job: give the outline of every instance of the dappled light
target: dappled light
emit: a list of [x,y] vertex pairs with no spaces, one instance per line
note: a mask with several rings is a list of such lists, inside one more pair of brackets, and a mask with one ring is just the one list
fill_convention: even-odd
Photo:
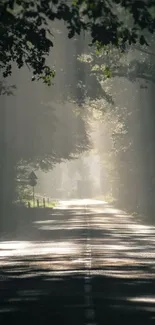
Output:
[[[5,256],[10,257],[15,255],[19,256],[23,256],[27,257],[32,255],[32,251],[34,255],[45,255],[50,253],[53,255],[62,254],[67,254],[71,255],[74,251],[79,249],[73,244],[75,243],[69,243],[61,242],[63,243],[49,242],[20,242],[14,242],[10,241],[12,242],[1,242],[0,245],[0,257],[4,257]],[[5,255],[2,253],[5,252]]]
[[[46,301],[46,312],[52,303],[52,317],[56,317],[57,320],[67,313],[69,308],[79,308],[79,319],[84,322],[86,310],[86,303],[91,292],[96,320],[102,319],[102,313],[114,313],[116,319],[119,312],[124,313],[136,324],[136,319],[141,311],[145,321],[150,322],[154,314],[152,307],[154,302],[153,287],[155,272],[154,264],[155,260],[155,228],[141,223],[132,216],[118,209],[114,208],[102,200],[81,199],[83,200],[70,200],[60,201],[58,206],[54,208],[53,212],[49,211],[46,218],[38,218],[38,214],[29,225],[29,230],[34,227],[31,240],[0,241],[0,271],[2,275],[0,286],[3,293],[2,304],[0,311],[0,316],[12,317],[23,310],[29,310],[31,303],[35,314],[36,307]],[[85,288],[87,278],[92,282]],[[40,239],[36,241],[32,240],[34,235]],[[112,325],[114,319],[108,316]],[[16,285],[16,291],[12,290]]]
[[155,319],[155,175],[155,38],[155,1],[81,0],[70,1],[60,0],[44,0],[28,1],[0,0],[0,7],[0,185],[0,324],[27,325],[61,324],[72,325],[154,325]]

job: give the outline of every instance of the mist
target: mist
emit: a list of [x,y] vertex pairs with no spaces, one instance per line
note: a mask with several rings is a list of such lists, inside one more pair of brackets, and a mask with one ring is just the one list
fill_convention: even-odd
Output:
[[[103,54],[98,58],[95,53],[88,45],[88,40],[84,34],[71,40],[67,38],[66,28],[63,23],[57,22],[54,27],[55,43],[51,56],[57,73],[52,86],[48,87],[39,81],[31,82],[32,75],[25,66],[19,71],[14,64],[13,74],[8,80],[8,85],[15,85],[12,95],[1,95],[1,120],[2,124],[1,133],[1,144],[4,160],[2,190],[3,194],[2,205],[4,209],[7,201],[13,202],[19,199],[18,187],[16,180],[21,169],[36,170],[38,177],[38,183],[36,189],[37,195],[46,195],[52,199],[77,198],[83,197],[100,198],[108,197],[112,201],[126,209],[130,207],[131,212],[138,212],[145,215],[149,211],[149,218],[155,209],[152,197],[154,189],[152,182],[153,178],[153,156],[154,130],[153,123],[154,117],[153,108],[154,86],[151,68],[154,64],[152,56],[143,51],[131,49],[121,57],[115,49],[110,50],[112,54],[104,56],[104,62],[110,62],[113,68],[113,75],[109,79],[99,72],[99,64],[103,63]],[[80,190],[80,186],[86,189]]]
[[[14,314],[21,325],[20,312],[27,311],[30,319],[37,314],[37,323],[45,320],[48,313],[57,319],[58,324],[66,320],[68,324],[102,324],[105,319],[109,320],[109,324],[114,324],[115,318],[119,321],[117,310],[122,310],[123,324],[128,324],[128,318],[135,325],[144,308],[145,324],[151,324],[152,319],[148,311],[152,302],[154,268],[155,202],[154,198],[155,192],[155,113],[154,109],[155,87],[154,71],[155,67],[154,52],[155,46],[154,38],[150,38],[150,47],[131,45],[122,52],[110,43],[108,51],[103,48],[99,50],[89,46],[90,36],[86,32],[69,39],[66,24],[61,21],[54,21],[49,26],[52,32],[54,45],[47,61],[57,71],[50,87],[41,80],[36,80],[30,69],[24,65],[20,70],[13,61],[13,73],[4,81],[2,76],[0,99],[0,148],[1,152],[0,173],[0,271],[6,274],[9,298],[4,295],[4,310],[0,308],[0,313],[9,321]],[[44,313],[39,319],[38,305],[45,306]],[[18,310],[17,315],[12,309],[6,314],[6,304]],[[77,323],[73,310],[78,310]],[[131,319],[126,313],[131,310]],[[14,287],[20,289],[14,294]],[[33,306],[31,310],[30,301]]]

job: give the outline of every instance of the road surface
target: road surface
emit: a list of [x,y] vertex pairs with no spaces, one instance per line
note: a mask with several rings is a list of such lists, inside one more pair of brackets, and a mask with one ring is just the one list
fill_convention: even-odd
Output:
[[122,211],[114,209],[104,202],[89,200],[76,200],[74,201],[61,201],[59,206],[47,215],[31,221],[31,227],[27,228],[27,239],[24,231],[21,227],[18,234],[12,241],[0,241],[0,320],[2,324],[9,322],[16,325],[35,324],[100,325],[104,324],[108,325],[115,324],[124,325],[133,324],[155,324],[155,227],[143,225]]

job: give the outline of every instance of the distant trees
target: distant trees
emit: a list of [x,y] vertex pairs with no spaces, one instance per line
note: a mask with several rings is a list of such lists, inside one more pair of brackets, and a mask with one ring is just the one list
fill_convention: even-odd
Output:
[[[149,54],[146,47],[130,48],[127,53],[123,55],[115,48],[111,46],[110,50],[107,55],[104,49],[97,54],[94,52],[89,54],[89,62],[85,62],[90,68],[90,72],[96,74],[97,83],[99,82],[107,93],[111,98],[111,103],[105,99],[105,96],[95,101],[90,101],[89,106],[101,113],[98,116],[100,128],[101,142],[98,151],[100,155],[103,168],[103,181],[101,175],[101,183],[104,189],[104,173],[105,169],[108,176],[108,180],[113,196],[123,208],[127,208],[131,211],[137,211],[152,218],[155,211],[154,199],[155,191],[155,172],[154,168],[155,160],[155,149],[154,145],[155,133],[154,124],[155,120],[154,99],[155,86],[154,75],[154,41],[152,40]],[[107,65],[111,73],[110,78],[105,71]],[[87,56],[83,56],[83,60],[87,61]]]
[[63,104],[63,110],[60,104],[55,107],[50,103],[49,106],[41,105],[35,100],[31,102],[27,101],[27,108],[19,106],[17,106],[13,99],[11,107],[2,107],[1,111],[0,128],[1,132],[0,139],[1,144],[0,148],[1,154],[1,182],[0,186],[3,193],[3,203],[11,199],[14,191],[13,185],[15,181],[18,163],[24,166],[27,164],[32,168],[38,168],[46,171],[51,169],[56,163],[60,163],[61,161],[73,159],[79,155],[83,151],[88,150],[90,145],[89,140],[89,136],[85,128],[85,124],[80,115],[76,116],[72,109],[71,105],[67,105]]
[[[70,90],[68,81],[70,76],[74,79],[74,64],[71,71],[67,66],[68,60],[68,56],[62,55],[66,50],[69,54],[71,50],[59,40],[58,46],[61,45],[61,55],[59,56],[55,53],[54,59],[59,67],[59,71],[57,73],[56,82],[50,90],[41,83],[36,84],[29,82],[29,74],[25,68],[19,75],[18,72],[13,75],[13,81],[16,83],[17,89],[14,89],[14,96],[0,96],[1,109],[0,116],[0,150],[1,154],[0,171],[0,207],[5,207],[13,201],[16,196],[16,180],[18,173],[18,166],[29,166],[29,168],[38,169],[45,171],[52,169],[55,164],[66,160],[75,159],[82,152],[89,149],[91,145],[86,125],[87,123],[76,102],[78,97],[74,91],[76,87],[76,81],[71,85],[73,96],[69,98]],[[65,73],[65,77],[61,72],[60,67]]]
[[[39,98],[25,96],[17,102],[12,98],[7,108],[3,99],[1,99],[0,126],[0,150],[1,154],[0,169],[0,194],[1,200],[5,205],[5,199],[11,199],[14,189],[14,180],[16,176],[18,164],[22,162],[44,170],[51,168],[56,163],[64,159],[69,159],[90,148],[89,136],[86,125],[86,120],[78,110],[73,111],[73,105],[82,106],[81,111],[85,106],[85,98],[98,108],[100,105],[98,101],[103,99],[102,110],[106,112],[108,106],[109,114],[109,142],[106,153],[106,159],[109,163],[109,173],[115,195],[119,201],[134,207],[138,205],[138,199],[142,207],[144,194],[154,193],[154,173],[153,169],[154,155],[154,129],[153,125],[154,117],[153,107],[154,93],[154,66],[153,51],[147,45],[153,43],[151,35],[155,32],[155,5],[153,0],[130,1],[126,0],[104,0],[78,0],[72,1],[48,0],[24,1],[18,0],[1,0],[0,5],[0,66],[2,74],[2,82],[0,86],[0,94],[11,94],[13,89],[4,87],[3,80],[11,74],[15,63],[19,69],[27,65],[34,80],[41,80],[50,86],[56,71],[61,76],[58,83],[60,90],[56,95],[54,85],[48,99],[39,94]],[[149,131],[146,138],[146,122],[145,108],[136,105],[131,95],[133,105],[123,104],[120,99],[124,94],[123,89],[115,90],[112,82],[116,77],[136,82],[140,79],[139,90],[145,91],[149,85],[149,95],[151,99],[149,103],[150,111],[147,115],[147,127]],[[55,60],[52,56],[55,39],[60,38],[54,30],[54,24],[55,20],[64,22],[68,32],[68,40],[63,40],[71,46],[66,51],[66,56],[61,67],[59,58],[55,68]],[[84,45],[87,40],[78,35],[85,34],[93,47],[87,48],[85,53]],[[121,102],[116,109],[114,100],[116,97]],[[136,56],[132,59],[132,49],[136,50]],[[135,128],[133,134],[133,125],[135,121],[139,123]],[[140,185],[133,191],[135,181]],[[140,82],[143,80],[147,81],[148,85]],[[101,145],[100,153],[104,152]],[[65,104],[70,101],[75,104]],[[143,186],[148,190],[142,191]],[[141,193],[140,200],[137,193]],[[130,60],[127,59],[131,52]],[[51,55],[49,61],[46,59]],[[59,96],[59,103],[56,102]],[[151,55],[146,53],[151,51]]]

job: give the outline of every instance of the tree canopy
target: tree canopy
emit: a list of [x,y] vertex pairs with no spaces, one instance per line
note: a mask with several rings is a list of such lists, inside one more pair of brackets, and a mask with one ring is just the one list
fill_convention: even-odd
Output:
[[47,64],[46,59],[50,52],[54,44],[54,38],[52,32],[51,23],[55,20],[63,20],[67,26],[68,32],[68,37],[72,38],[83,31],[90,34],[91,38],[91,45],[95,44],[98,47],[112,44],[124,50],[126,44],[131,45],[137,43],[148,45],[148,33],[154,33],[155,29],[155,5],[154,0],[141,0],[137,1],[133,0],[76,0],[72,1],[54,0],[1,0],[0,5],[0,67],[4,77],[10,75],[12,71],[12,63],[15,61],[19,68],[26,64],[31,70],[33,75],[33,79],[37,78],[50,85],[52,77],[55,77],[55,69]]

